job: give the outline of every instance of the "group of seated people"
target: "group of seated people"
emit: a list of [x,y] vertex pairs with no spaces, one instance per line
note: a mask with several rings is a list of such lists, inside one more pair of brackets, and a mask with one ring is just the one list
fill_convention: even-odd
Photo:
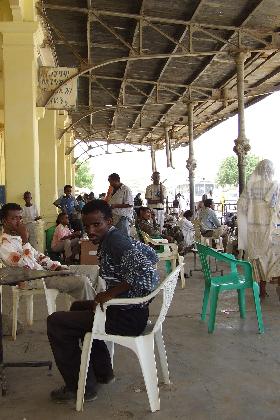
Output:
[[[150,247],[125,235],[112,225],[112,209],[105,200],[95,200],[85,204],[82,210],[82,220],[84,228],[90,240],[95,244],[99,244],[98,254],[100,265],[99,273],[106,284],[105,290],[96,294],[94,289],[88,277],[76,275],[60,276],[59,271],[68,268],[35,250],[28,241],[28,231],[22,220],[22,207],[15,203],[9,203],[2,206],[1,215],[3,227],[3,233],[0,242],[0,257],[6,265],[14,267],[23,267],[31,269],[57,271],[57,276],[44,278],[47,288],[57,289],[61,292],[69,293],[75,300],[69,311],[55,312],[47,318],[47,332],[50,344],[56,363],[64,381],[63,386],[51,392],[51,399],[57,402],[64,402],[76,399],[81,352],[79,343],[87,332],[91,331],[93,323],[95,307],[104,305],[108,301],[116,297],[130,298],[146,296],[156,288],[159,280],[156,265],[158,259],[154,250]],[[149,315],[149,303],[138,305],[130,305],[126,307],[112,306],[108,308],[106,318],[106,333],[133,336],[140,335],[145,329]],[[108,384],[114,377],[110,356],[105,343],[99,340],[94,340],[88,373],[85,395],[85,401],[93,401],[96,397],[98,383]],[[62,231],[69,222],[63,213],[58,219]],[[32,287],[42,287],[41,279],[33,282]]]
[[[158,258],[153,248],[133,239],[113,226],[112,207],[104,200],[90,200],[79,209],[81,217],[77,217],[77,201],[72,195],[71,186],[65,186],[64,195],[54,203],[61,211],[57,218],[57,224],[52,243],[52,249],[57,252],[64,251],[66,264],[71,263],[79,251],[79,240],[84,231],[92,243],[99,244],[98,254],[100,265],[99,273],[106,284],[105,290],[96,294],[93,286],[88,276],[78,275],[60,276],[58,271],[67,269],[67,265],[52,260],[32,247],[28,239],[28,230],[22,219],[23,212],[21,206],[15,203],[9,203],[3,206],[1,215],[3,227],[3,232],[0,242],[0,258],[7,265],[14,267],[23,267],[31,269],[57,271],[57,276],[45,278],[46,287],[67,293],[75,299],[69,311],[55,312],[47,318],[47,331],[50,344],[56,363],[64,381],[62,387],[51,392],[51,398],[56,402],[75,400],[77,391],[81,352],[79,342],[92,327],[95,308],[116,297],[124,297],[129,298],[145,296],[151,293],[157,285],[159,280],[156,265]],[[166,220],[165,227],[162,233],[151,208],[140,207],[136,222],[139,229],[153,238],[164,237],[170,242],[177,242],[181,254],[186,253],[194,245],[193,213],[189,210],[185,211],[180,219]],[[126,307],[111,306],[107,311],[106,326],[106,333],[137,336],[145,330],[149,315],[149,303],[141,305],[130,305]],[[108,350],[104,342],[94,340],[90,361],[85,396],[85,401],[90,401],[96,398],[98,382],[105,384],[115,379]],[[200,220],[206,231],[218,228],[214,224],[215,219],[207,202],[205,202],[205,210],[201,210]],[[36,279],[30,287],[42,287],[42,282]],[[33,206],[28,196],[27,207]]]
[[140,207],[135,223],[141,239],[141,231],[147,234],[153,239],[159,239],[161,238],[166,239],[170,242],[177,242],[179,254],[183,255],[186,251],[192,247],[194,243],[194,227],[191,221],[193,213],[189,210],[183,213],[182,217],[177,222],[177,219],[171,216],[166,218],[162,235],[160,232],[160,228],[156,221],[155,215],[152,209],[145,207]]
[[[137,212],[135,224],[138,232],[140,231],[140,240],[141,238],[141,232],[148,234],[152,239],[157,239],[161,238],[166,239],[170,242],[176,242],[178,246],[179,255],[183,255],[187,252],[192,249],[195,241],[195,237],[194,216],[192,211],[190,210],[185,211],[180,217],[174,216],[165,216],[164,230],[160,234],[160,228],[156,221],[156,218],[153,210],[147,207],[140,207]],[[212,199],[206,199],[200,203],[199,209],[196,215],[196,220],[199,225],[200,234],[204,237],[213,239],[213,247],[217,247],[215,241],[221,237],[224,249],[226,252],[228,235],[228,227],[221,224],[214,210],[214,204]]]

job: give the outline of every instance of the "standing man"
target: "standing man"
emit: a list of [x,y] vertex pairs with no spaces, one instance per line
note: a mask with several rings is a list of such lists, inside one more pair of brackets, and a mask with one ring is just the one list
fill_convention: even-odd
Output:
[[[115,298],[130,298],[147,296],[156,288],[159,279],[155,266],[158,260],[156,253],[152,248],[139,242],[133,240],[112,226],[112,211],[109,205],[103,200],[95,200],[86,204],[82,210],[84,226],[90,240],[95,244],[99,244],[100,275],[106,284],[106,290],[97,294],[94,300],[85,302],[74,302],[69,312],[55,312],[47,318],[47,331],[49,340],[56,363],[65,383],[62,387],[51,392],[51,399],[57,402],[76,400],[81,357],[80,341],[84,338],[86,333],[91,331],[94,319],[94,311],[98,304],[103,310],[103,304]],[[106,323],[105,328],[107,333],[125,336],[137,336],[143,333],[149,317],[149,303],[133,305],[124,306],[109,306],[106,313]],[[107,384],[114,379],[110,356],[106,345],[104,341],[94,339],[89,364],[85,394],[85,401],[91,401],[96,398],[97,382]]]
[[131,221],[133,217],[133,196],[131,190],[125,185],[120,182],[120,177],[117,173],[112,173],[108,178],[108,180],[112,189],[111,193],[108,197],[107,202],[111,206],[113,218],[113,225],[117,228],[123,233],[129,236],[130,230],[129,226]]
[[65,185],[64,188],[64,195],[63,195],[56,200],[53,204],[61,210],[62,212],[67,214],[69,219],[70,227],[75,231],[82,231],[83,229],[81,221],[80,210],[79,204],[75,198],[72,194],[72,186],[70,185]]
[[157,172],[153,172],[152,177],[153,184],[147,186],[146,191],[145,198],[147,199],[147,203],[149,208],[154,210],[156,220],[160,227],[160,232],[162,233],[164,222],[164,205],[166,198],[166,189],[160,181],[160,173],[156,171]]

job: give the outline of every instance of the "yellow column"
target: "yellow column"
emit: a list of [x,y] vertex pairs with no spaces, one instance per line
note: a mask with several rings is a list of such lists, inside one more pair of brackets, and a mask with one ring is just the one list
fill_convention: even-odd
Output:
[[[73,163],[74,156],[75,150],[74,148],[71,153],[71,165],[72,177],[72,181],[73,191],[75,191],[75,174],[76,170],[75,167],[75,163]],[[71,139],[72,145],[73,147],[75,143],[74,135],[72,131],[71,135]]]
[[76,170],[75,168],[75,164],[72,164],[72,180],[73,192],[75,189],[75,174]]
[[58,142],[57,149],[57,184],[58,194],[59,196],[63,194],[63,189],[66,183],[66,174],[65,153],[65,140],[63,135],[63,138]]
[[39,135],[40,157],[40,184],[41,206],[41,215],[45,222],[45,227],[47,228],[55,223],[57,215],[57,209],[52,203],[58,198],[57,185],[57,150],[56,127],[56,111],[46,109],[44,118],[39,121]]
[[0,122],[0,185],[5,185],[5,162],[4,145],[4,129],[2,124]]
[[[66,145],[65,138],[65,134],[61,139],[57,141],[57,182],[58,196],[59,196],[63,194],[63,189],[66,183],[66,170],[65,149]],[[64,129],[66,123],[67,117],[68,119],[66,112],[62,111],[58,111],[57,118],[57,133],[58,135],[60,131]]]
[[3,65],[4,87],[4,113],[5,121],[4,126],[5,134],[6,188],[7,202],[20,202],[24,191],[29,190],[33,195],[34,202],[40,207],[39,175],[39,155],[38,132],[38,124],[36,110],[36,94],[37,80],[36,55],[34,45],[34,34],[37,29],[37,23],[33,22],[0,22],[0,31],[3,36]]
[[[66,173],[66,183],[72,185],[73,181],[72,180],[72,153],[65,155]],[[72,147],[72,140],[71,133],[67,133],[65,134],[66,144],[66,151],[67,149]]]

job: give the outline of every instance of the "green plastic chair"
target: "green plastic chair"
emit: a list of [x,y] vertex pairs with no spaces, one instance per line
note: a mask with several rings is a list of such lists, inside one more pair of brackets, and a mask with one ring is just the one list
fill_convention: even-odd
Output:
[[45,230],[46,244],[46,248],[47,254],[52,260],[61,262],[62,264],[61,254],[53,251],[52,252],[51,245],[56,226],[52,226]]
[[[252,266],[248,261],[238,260],[231,254],[217,252],[213,249],[199,243],[196,243],[197,248],[200,259],[205,280],[205,287],[202,308],[201,319],[205,321],[206,313],[210,294],[210,311],[208,325],[208,332],[210,333],[214,332],[217,304],[219,292],[226,290],[237,290],[238,294],[238,300],[240,315],[241,319],[246,317],[245,290],[251,288],[253,292],[256,313],[258,324],[259,332],[263,333],[264,329],[259,294],[259,287],[257,283],[253,278]],[[211,272],[208,260],[209,256],[221,261],[229,265],[231,270],[229,274],[214,277]],[[237,270],[237,267],[241,267],[242,273]]]
[[[139,227],[139,226],[137,222],[135,223],[136,231],[137,233],[140,241],[144,243],[146,243],[141,230]],[[169,274],[172,272],[172,266],[170,261],[165,261],[165,263],[166,273]],[[164,247],[163,245],[159,245],[153,247],[156,253],[163,253],[164,251]],[[161,239],[163,238],[159,235],[157,236],[150,237],[153,239]]]

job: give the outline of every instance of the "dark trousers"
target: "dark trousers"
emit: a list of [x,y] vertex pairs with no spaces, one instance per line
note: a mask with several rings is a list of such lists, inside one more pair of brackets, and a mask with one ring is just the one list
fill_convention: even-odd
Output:
[[[73,391],[77,390],[78,379],[79,375],[81,354],[80,342],[84,337],[87,332],[91,332],[94,318],[94,312],[92,311],[93,301],[75,301],[68,312],[56,312],[47,317],[47,333],[56,364],[64,380],[67,387]],[[139,336],[144,330],[148,320],[149,312],[148,307],[138,308],[124,309],[118,306],[110,306],[107,310],[105,331],[110,334],[126,336]],[[102,340],[93,340],[92,348],[87,379],[87,391],[94,391],[96,387],[97,378],[108,378],[113,374],[109,352],[106,345]]]

